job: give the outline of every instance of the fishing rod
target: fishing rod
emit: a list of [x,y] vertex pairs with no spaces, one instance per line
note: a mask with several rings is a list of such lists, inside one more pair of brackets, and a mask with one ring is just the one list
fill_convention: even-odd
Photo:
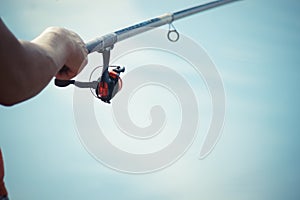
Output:
[[[55,85],[61,87],[65,87],[72,84],[80,88],[89,88],[94,89],[96,94],[98,98],[107,103],[111,103],[109,102],[122,87],[122,81],[120,77],[121,73],[125,72],[125,68],[118,66],[109,66],[110,52],[113,48],[116,43],[139,34],[164,25],[169,24],[169,31],[167,36],[170,41],[175,42],[179,39],[179,34],[175,28],[172,24],[175,21],[194,14],[240,0],[218,0],[186,9],[182,10],[172,13],[167,13],[162,15],[143,22],[139,23],[105,35],[94,39],[87,43],[86,46],[88,53],[99,52],[97,53],[102,53],[103,59],[103,64],[102,73],[100,77],[95,81],[89,82],[81,82],[73,80],[63,80],[55,79]],[[113,70],[109,71],[109,67],[113,68]],[[172,37],[170,36],[175,34],[175,38]]]

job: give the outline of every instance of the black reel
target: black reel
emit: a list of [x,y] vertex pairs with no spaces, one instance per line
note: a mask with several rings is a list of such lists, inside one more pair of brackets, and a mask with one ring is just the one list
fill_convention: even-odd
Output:
[[103,102],[110,103],[110,100],[115,96],[117,92],[121,90],[122,86],[122,79],[120,78],[120,74],[124,72],[125,72],[125,67],[116,66],[112,71],[108,71],[108,68],[103,72],[98,84],[96,88],[96,93],[97,97],[103,101]]

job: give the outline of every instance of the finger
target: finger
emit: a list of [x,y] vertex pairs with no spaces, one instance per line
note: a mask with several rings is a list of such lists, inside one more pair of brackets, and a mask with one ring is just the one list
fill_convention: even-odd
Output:
[[74,72],[70,70],[70,68],[66,66],[63,66],[55,76],[56,78],[64,80],[68,80],[76,76],[77,73]]

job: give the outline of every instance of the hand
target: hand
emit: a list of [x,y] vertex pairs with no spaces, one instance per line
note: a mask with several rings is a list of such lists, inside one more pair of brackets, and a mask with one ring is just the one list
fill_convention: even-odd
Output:
[[65,64],[64,65],[59,71],[56,75],[56,78],[64,80],[67,80],[72,78],[78,74],[83,68],[87,63],[87,56],[88,52],[82,39],[75,33],[71,31],[64,29],[59,28],[61,29],[58,31],[62,31],[64,35],[70,42],[70,46],[68,50],[69,54]]
[[33,42],[43,46],[47,51],[51,53],[51,57],[55,59],[55,63],[60,67],[56,74],[56,78],[64,80],[68,80],[72,78],[78,74],[83,68],[87,63],[87,56],[88,52],[83,41],[80,36],[73,32],[64,28],[56,27],[50,27],[45,30],[39,37],[32,41]]

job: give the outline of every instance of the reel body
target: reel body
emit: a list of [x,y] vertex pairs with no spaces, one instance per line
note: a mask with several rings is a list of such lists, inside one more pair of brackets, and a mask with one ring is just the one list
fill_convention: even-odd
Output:
[[110,103],[110,101],[116,94],[116,93],[120,91],[122,87],[122,80],[120,77],[120,73],[124,72],[125,71],[125,67],[123,67],[117,66],[116,68],[111,71],[108,71],[108,69],[106,69],[100,78],[99,82],[97,85],[96,89],[95,89],[97,97],[103,101],[107,103]]

